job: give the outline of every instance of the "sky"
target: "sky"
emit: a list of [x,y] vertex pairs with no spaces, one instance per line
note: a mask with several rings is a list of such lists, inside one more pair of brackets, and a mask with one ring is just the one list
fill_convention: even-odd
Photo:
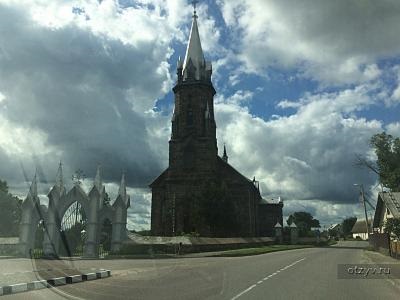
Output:
[[[354,183],[363,184],[370,202],[374,202],[379,188],[377,178],[366,170],[355,167],[356,153],[375,160],[369,141],[372,135],[383,131],[400,137],[400,0],[339,0],[335,1],[291,0],[199,0],[197,11],[200,36],[206,59],[212,61],[218,144],[221,153],[225,142],[231,165],[248,177],[259,179],[263,197],[267,199],[283,197],[285,217],[296,211],[308,211],[324,225],[334,224],[350,216],[362,217],[363,212]],[[128,212],[128,228],[138,230],[150,228],[151,193],[147,185],[168,166],[168,144],[173,103],[172,88],[176,79],[176,63],[179,56],[184,56],[190,28],[193,8],[187,0],[0,0],[0,178],[8,182],[11,192],[24,198],[37,168],[41,201],[46,204],[46,194],[54,183],[59,161],[63,163],[66,186],[72,186],[71,175],[80,168],[87,175],[82,186],[88,191],[92,185],[97,166],[101,164],[107,191],[115,198],[122,172],[126,173],[132,205]]]

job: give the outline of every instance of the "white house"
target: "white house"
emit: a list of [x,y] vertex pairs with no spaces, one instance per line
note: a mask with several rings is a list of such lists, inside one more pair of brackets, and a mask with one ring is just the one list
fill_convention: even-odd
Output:
[[[353,238],[361,238],[362,240],[366,240],[368,239],[366,222],[365,223],[365,219],[361,219],[363,220],[357,220],[357,221],[354,225],[351,231],[352,233]],[[369,224],[369,228],[370,228],[369,232],[371,233],[372,226],[373,220],[368,220]]]
[[380,233],[384,232],[384,225],[386,220],[390,218],[400,218],[400,192],[382,192],[378,194],[378,199],[375,212],[373,226],[374,232],[378,232]]

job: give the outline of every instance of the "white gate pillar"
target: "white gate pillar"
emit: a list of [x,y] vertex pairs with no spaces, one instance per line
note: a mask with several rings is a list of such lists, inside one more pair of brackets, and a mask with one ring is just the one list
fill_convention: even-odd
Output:
[[130,197],[126,194],[126,188],[125,177],[123,173],[121,180],[118,196],[116,200],[113,204],[114,214],[112,226],[112,235],[111,252],[117,252],[121,249],[122,243],[126,238],[127,234],[126,235],[127,215],[127,210],[130,206]]
[[34,210],[39,209],[40,205],[40,201],[37,192],[37,188],[36,173],[31,184],[30,189],[27,196],[23,202],[22,207],[22,216],[20,225],[19,242],[19,249],[20,255],[26,257],[30,257],[30,250],[34,247],[35,229],[39,220],[38,216],[38,212]]

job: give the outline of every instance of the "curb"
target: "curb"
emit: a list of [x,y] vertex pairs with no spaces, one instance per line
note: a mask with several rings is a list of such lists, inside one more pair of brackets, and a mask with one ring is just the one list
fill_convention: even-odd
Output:
[[45,288],[50,288],[63,285],[86,281],[100,279],[112,276],[110,270],[98,270],[100,271],[83,274],[52,278],[47,280],[42,280],[34,281],[27,283],[21,283],[4,286],[0,286],[0,296],[14,294],[28,291],[37,290]]

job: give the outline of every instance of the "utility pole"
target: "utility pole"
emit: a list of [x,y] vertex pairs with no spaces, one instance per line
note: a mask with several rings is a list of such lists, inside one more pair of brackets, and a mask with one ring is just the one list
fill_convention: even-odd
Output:
[[353,184],[356,186],[360,186],[360,189],[361,201],[363,205],[364,209],[366,225],[367,239],[369,238],[369,225],[367,211],[365,202],[365,197],[364,193],[363,184]]

